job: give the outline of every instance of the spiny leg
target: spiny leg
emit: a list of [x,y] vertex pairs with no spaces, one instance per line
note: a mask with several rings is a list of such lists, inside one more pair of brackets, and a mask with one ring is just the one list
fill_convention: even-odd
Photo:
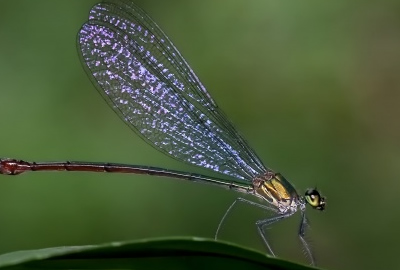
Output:
[[237,202],[241,202],[249,204],[263,209],[277,213],[277,210],[274,208],[264,205],[263,205],[240,197],[236,199],[229,207],[222,218],[217,228],[215,235],[215,240],[217,240],[218,234],[223,223],[224,223],[225,219],[233,208]]
[[298,234],[304,248],[306,255],[309,259],[310,260],[310,264],[314,266],[315,264],[315,260],[310,246],[305,239],[305,235],[306,229],[309,225],[308,226],[308,221],[305,215],[305,213],[303,210],[302,215],[302,216]]
[[256,224],[258,231],[266,246],[272,256],[276,257],[269,243],[265,234],[264,227],[272,224],[276,222],[286,218],[292,215],[294,213],[292,212],[288,212],[290,213],[282,214],[278,215],[271,218],[266,219],[257,221]]

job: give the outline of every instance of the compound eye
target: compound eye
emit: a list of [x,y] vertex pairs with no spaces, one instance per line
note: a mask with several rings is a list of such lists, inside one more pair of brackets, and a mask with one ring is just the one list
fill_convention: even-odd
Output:
[[315,209],[323,211],[325,207],[325,198],[321,196],[319,192],[315,189],[308,189],[305,194],[305,198],[308,204],[314,208]]

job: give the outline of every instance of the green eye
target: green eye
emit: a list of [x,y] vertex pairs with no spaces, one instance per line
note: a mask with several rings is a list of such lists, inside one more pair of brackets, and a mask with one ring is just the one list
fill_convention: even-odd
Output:
[[321,197],[320,193],[315,189],[310,189],[306,191],[305,195],[305,199],[308,204],[314,208],[321,211],[325,209],[325,198],[323,197]]

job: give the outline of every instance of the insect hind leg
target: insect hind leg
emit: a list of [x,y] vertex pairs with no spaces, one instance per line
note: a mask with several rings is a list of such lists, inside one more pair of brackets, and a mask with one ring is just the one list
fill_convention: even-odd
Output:
[[229,207],[222,218],[218,225],[215,235],[215,240],[217,240],[219,232],[226,218],[231,211],[233,209],[237,202],[240,202],[252,205],[253,206],[257,207],[270,211],[277,213],[277,209],[261,204],[260,204],[240,197],[236,199],[235,200]]

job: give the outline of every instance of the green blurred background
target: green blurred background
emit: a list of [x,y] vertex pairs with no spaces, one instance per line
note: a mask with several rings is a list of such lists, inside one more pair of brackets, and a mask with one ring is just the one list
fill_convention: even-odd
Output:
[[[274,1],[254,0],[224,1],[150,1],[135,1],[150,14],[171,38],[215,99],[269,167],[284,174],[301,191],[316,186],[327,196],[327,211],[321,213],[308,209],[311,226],[309,235],[320,266],[329,269],[379,269],[399,267],[398,255],[400,216],[397,211],[400,182],[400,78],[400,1]],[[95,0],[56,1],[52,0],[4,1],[0,1],[0,72],[1,156],[30,160],[81,160],[118,162],[149,165],[201,172],[161,154],[145,143],[123,124],[95,90],[79,63],[75,42],[77,33]],[[28,173],[17,177],[0,176],[0,252],[56,246],[92,244],[149,237],[186,235],[212,237],[223,212],[239,194],[212,186],[145,176],[79,173],[45,173]],[[255,229],[254,220],[265,216],[261,211],[240,205],[230,216],[221,234],[221,239],[265,251]],[[299,219],[297,215],[269,230],[274,245],[281,256],[297,262],[305,262],[296,236]]]

